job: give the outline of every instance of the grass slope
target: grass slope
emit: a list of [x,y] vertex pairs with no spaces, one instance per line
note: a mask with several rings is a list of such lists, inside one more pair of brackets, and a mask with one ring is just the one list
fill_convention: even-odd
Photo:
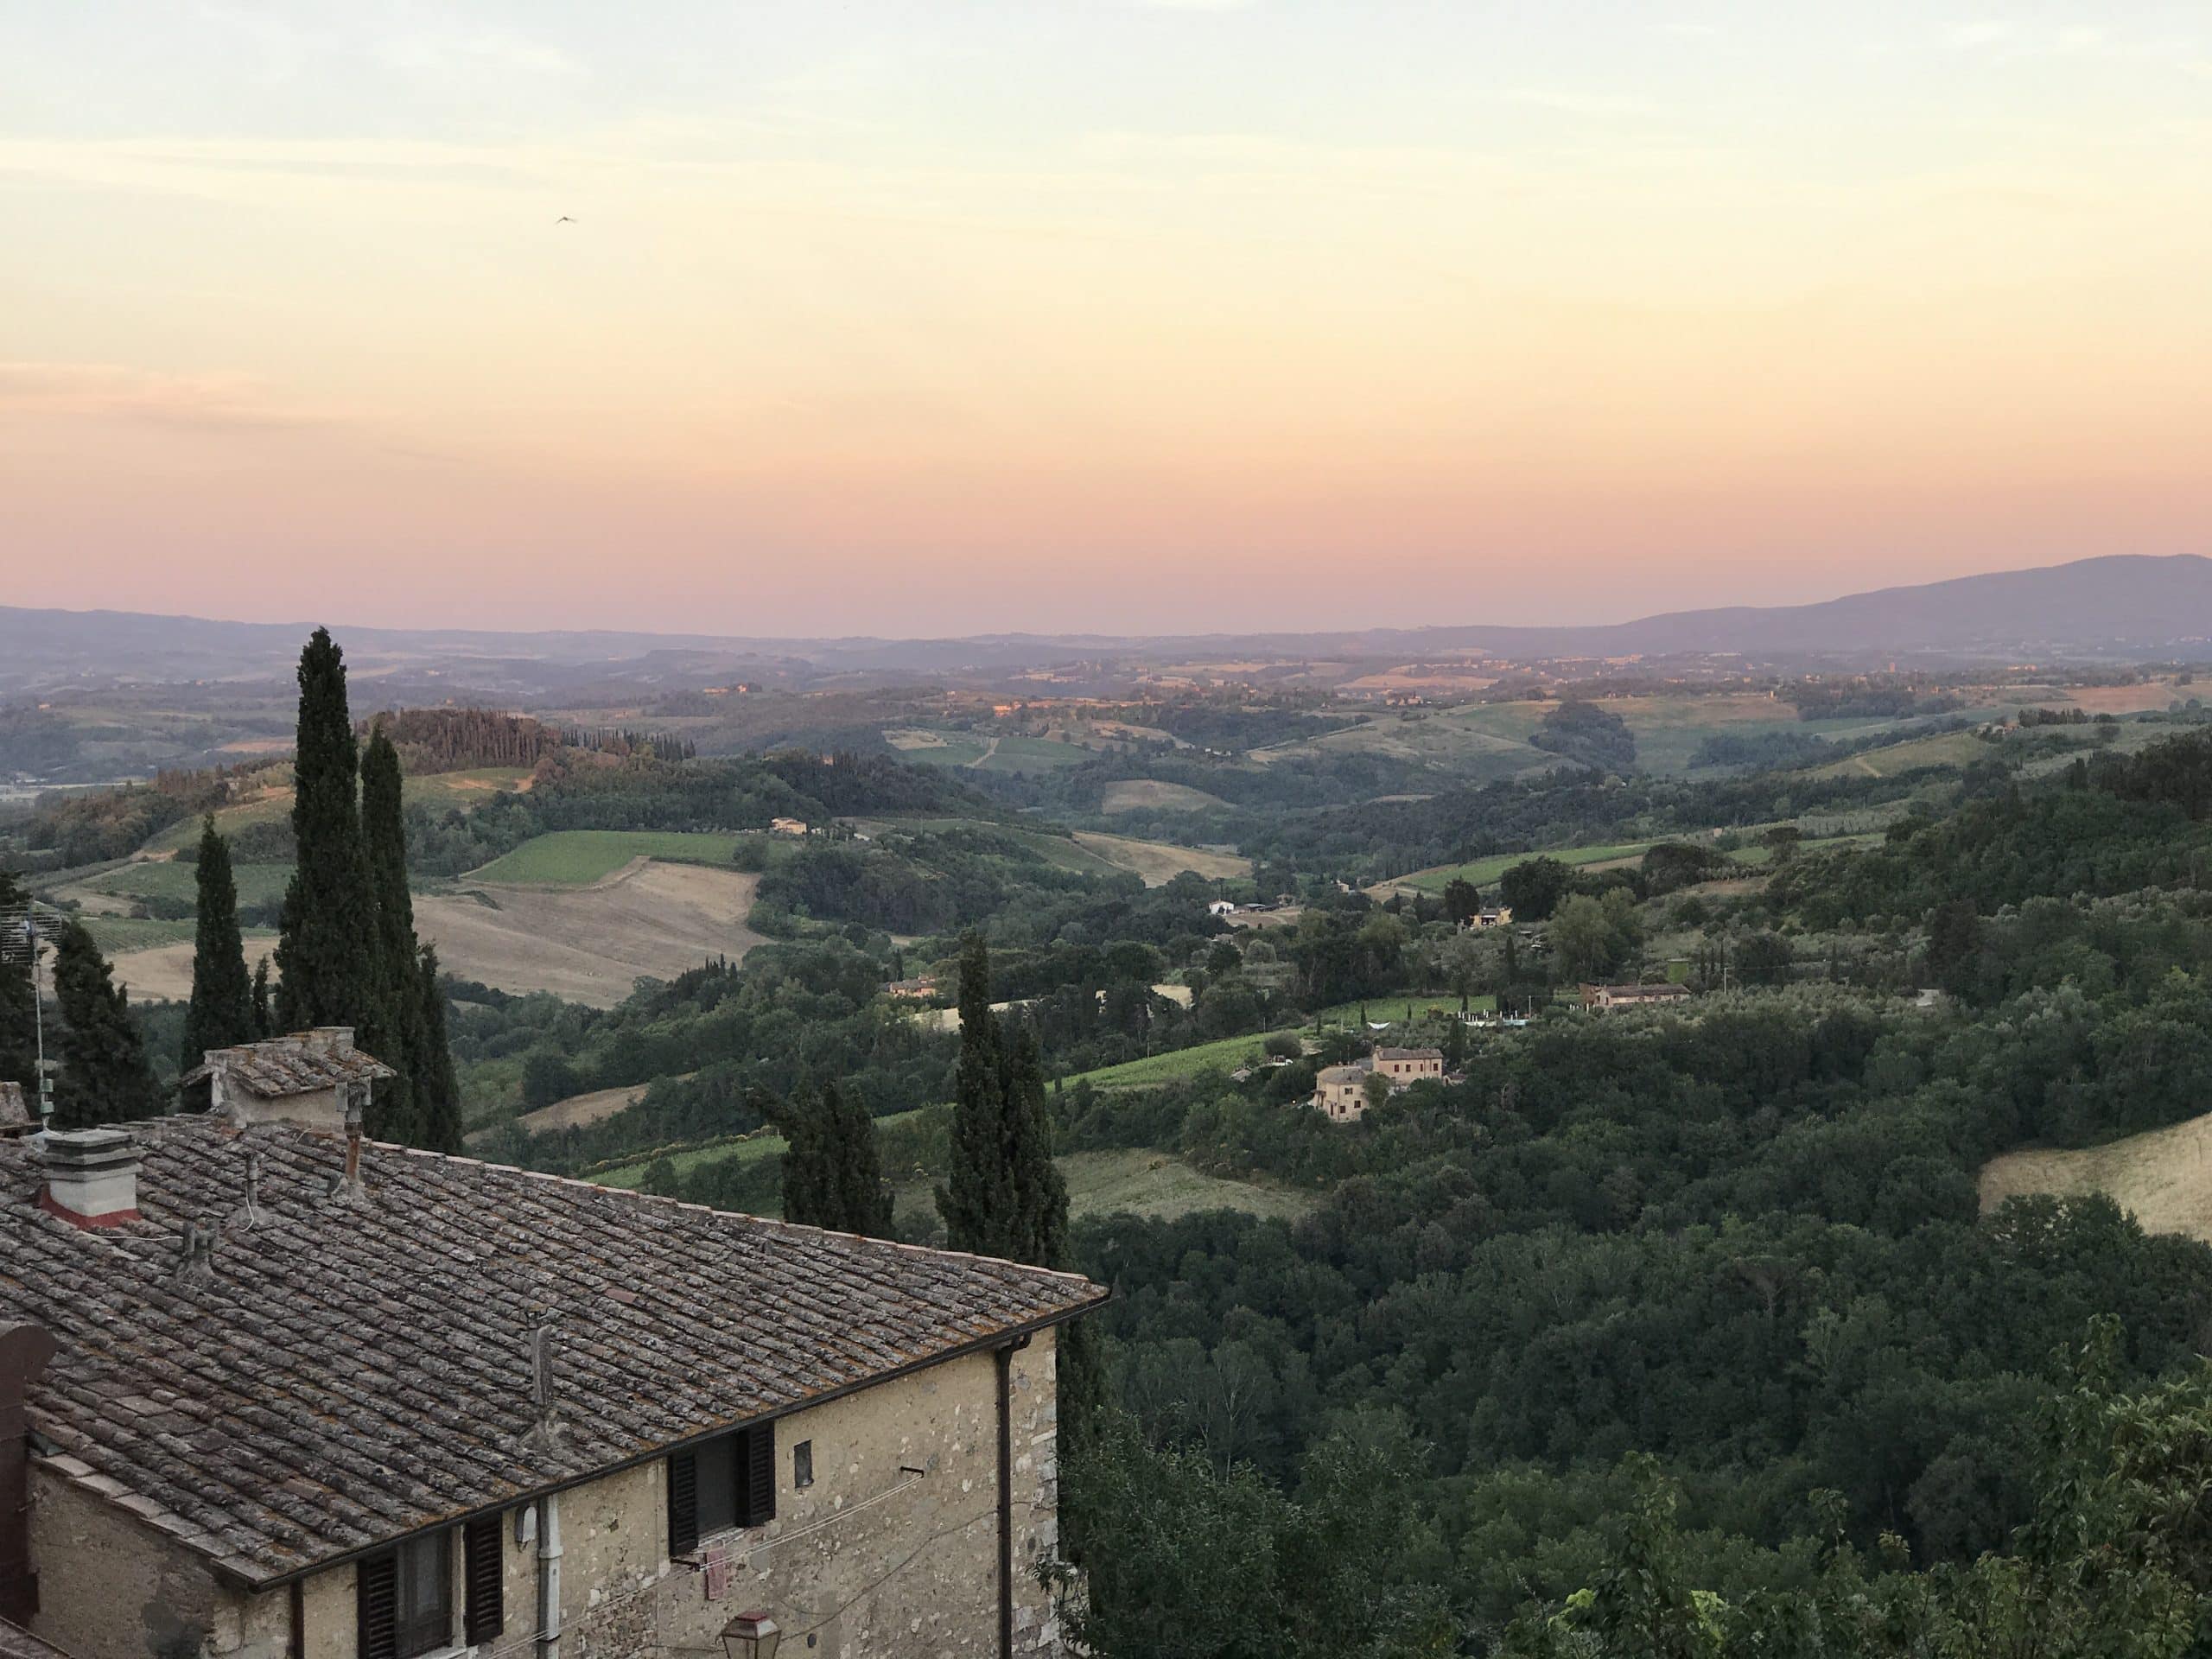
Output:
[[2003,1155],[1985,1166],[1979,1184],[1983,1210],[1992,1210],[2010,1196],[2033,1193],[2078,1196],[2101,1192],[2135,1217],[2146,1231],[2178,1234],[2212,1243],[2212,1114],[2097,1147],[2075,1150],[2024,1150]]
[[601,880],[640,856],[665,861],[728,867],[740,838],[733,834],[611,830],[564,830],[538,836],[475,871],[465,879],[493,884],[584,886]]

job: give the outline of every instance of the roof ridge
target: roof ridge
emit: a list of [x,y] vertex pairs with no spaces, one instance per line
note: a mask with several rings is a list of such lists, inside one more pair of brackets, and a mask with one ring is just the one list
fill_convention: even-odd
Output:
[[620,1195],[641,1203],[664,1204],[698,1213],[734,1217],[761,1226],[852,1241],[939,1259],[982,1262],[1084,1284],[1095,1283],[1079,1272],[1052,1268],[989,1255],[825,1228],[741,1211],[730,1211],[676,1198],[485,1159],[384,1141],[368,1141],[364,1144],[416,1156],[507,1171],[524,1178]]

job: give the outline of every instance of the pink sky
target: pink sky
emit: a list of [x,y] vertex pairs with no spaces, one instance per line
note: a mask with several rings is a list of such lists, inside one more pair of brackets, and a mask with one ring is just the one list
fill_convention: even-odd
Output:
[[1711,602],[1773,602],[2110,552],[2211,551],[2212,51],[2188,9],[2040,9],[2032,22],[1946,21],[1900,3],[1777,29],[1770,8],[1717,6],[1662,26],[1641,8],[1598,7],[1613,28],[1471,19],[1470,7],[1096,3],[1044,11],[879,5],[759,15],[744,37],[715,9],[674,54],[603,16],[544,32],[531,9],[464,6],[440,32],[408,8],[230,7],[165,40],[165,11],[88,3],[73,30],[0,31],[0,537],[10,602],[400,624],[886,633],[1599,620]]

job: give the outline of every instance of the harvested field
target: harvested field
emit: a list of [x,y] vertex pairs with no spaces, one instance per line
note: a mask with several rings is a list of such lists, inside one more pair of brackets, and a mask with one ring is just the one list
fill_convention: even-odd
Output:
[[1162,886],[1186,870],[1211,880],[1236,879],[1250,875],[1251,861],[1242,856],[1084,830],[1073,837],[1078,846],[1118,867],[1138,874],[1147,886]]
[[[133,1001],[185,1001],[190,998],[194,945],[188,932],[191,925],[187,923],[188,937],[180,941],[118,952],[111,957],[116,981],[125,988]],[[274,933],[249,933],[243,938],[248,969],[272,951],[276,940]]]
[[1148,779],[1119,781],[1106,786],[1102,797],[1102,810],[1109,814],[1142,810],[1228,810],[1230,804],[1215,795],[1182,785]]
[[2035,1149],[2008,1154],[1991,1161],[1980,1173],[1980,1205],[1986,1212],[2015,1194],[2047,1193],[2066,1197],[2102,1192],[2138,1219],[2147,1232],[2177,1234],[2212,1243],[2212,1114],[2098,1147],[2075,1150]]
[[[571,887],[479,886],[465,893],[416,895],[417,933],[437,945],[442,966],[449,973],[518,995],[543,991],[592,1007],[609,1007],[628,997],[638,976],[668,979],[717,955],[736,958],[761,940],[746,925],[760,878],[734,871],[638,860],[597,882]],[[189,996],[192,944],[187,940],[116,956],[117,976],[139,1000],[181,999]],[[274,941],[264,937],[248,940],[249,963]]]
[[592,1007],[611,1007],[628,997],[637,977],[670,978],[714,957],[738,957],[762,939],[747,926],[760,878],[726,869],[637,860],[602,880],[577,887],[481,885],[464,893],[417,898],[417,931],[437,944],[442,964],[454,974],[518,994],[541,990]]

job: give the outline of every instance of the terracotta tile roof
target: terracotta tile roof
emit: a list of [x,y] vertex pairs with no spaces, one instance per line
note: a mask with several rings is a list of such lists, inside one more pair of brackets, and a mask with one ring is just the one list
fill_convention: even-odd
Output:
[[1373,1058],[1379,1060],[1395,1060],[1400,1061],[1428,1060],[1442,1061],[1442,1049],[1431,1046],[1403,1047],[1384,1046],[1375,1049]]
[[395,1077],[394,1070],[351,1046],[351,1032],[346,1032],[343,1045],[320,1039],[321,1033],[302,1033],[229,1048],[209,1051],[203,1063],[179,1080],[187,1084],[200,1081],[219,1068],[234,1084],[264,1098],[279,1098],[315,1092],[354,1082],[370,1082]]
[[[343,1140],[289,1128],[241,1130],[207,1116],[129,1125],[143,1147],[137,1220],[91,1232],[35,1208],[41,1173],[31,1143],[0,1141],[0,1313],[45,1324],[60,1350],[29,1401],[32,1426],[55,1451],[45,1465],[125,1507],[248,1585],[262,1585],[416,1529],[645,1458],[681,1441],[802,1403],[1092,1306],[1107,1293],[1076,1275],[820,1231],[475,1161],[370,1143],[363,1155],[368,1202],[352,1206],[327,1197],[343,1166]],[[531,1334],[554,1321],[558,1435],[543,1436],[531,1397]],[[187,1222],[223,1230],[207,1265],[184,1267]],[[248,1150],[262,1152],[251,1225],[247,1217]]]
[[0,1659],[71,1659],[66,1652],[13,1623],[0,1620]]

